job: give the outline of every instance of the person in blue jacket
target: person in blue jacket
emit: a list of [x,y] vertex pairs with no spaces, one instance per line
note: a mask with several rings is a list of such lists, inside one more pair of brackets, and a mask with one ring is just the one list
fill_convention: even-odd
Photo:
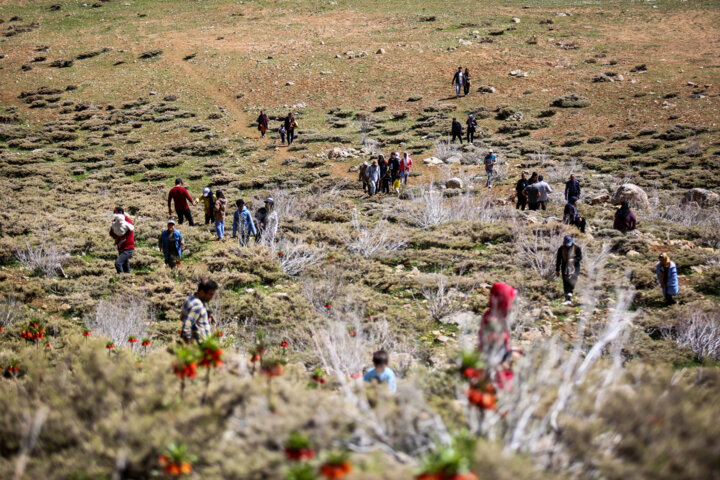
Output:
[[390,393],[395,393],[397,388],[396,380],[396,376],[393,370],[388,367],[389,359],[388,353],[383,350],[373,353],[373,360],[374,368],[372,368],[365,373],[363,378],[365,382],[371,383],[375,382],[387,384],[388,389]]
[[248,245],[249,239],[251,234],[257,238],[257,230],[252,218],[253,217],[242,199],[236,201],[237,210],[234,212],[233,221],[233,231],[232,238],[238,238],[239,234],[239,242],[240,246],[244,246]]
[[171,219],[167,224],[167,230],[162,232],[159,238],[159,248],[163,253],[166,265],[171,269],[175,269],[181,262],[182,250],[184,246],[184,243],[180,232],[175,229],[175,221]]
[[679,284],[676,264],[671,260],[668,254],[664,253],[659,255],[659,261],[656,266],[656,272],[658,281],[661,287],[664,298],[667,305],[673,305],[677,303],[673,297],[679,293]]

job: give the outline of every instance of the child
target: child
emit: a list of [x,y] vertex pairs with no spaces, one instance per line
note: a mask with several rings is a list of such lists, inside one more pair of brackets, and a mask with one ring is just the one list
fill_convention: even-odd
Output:
[[365,382],[371,382],[376,381],[380,383],[387,383],[390,393],[395,393],[397,388],[396,381],[396,377],[394,371],[387,366],[389,362],[389,354],[381,349],[373,354],[373,361],[374,367],[367,371],[363,377]]
[[279,131],[279,133],[281,137],[281,144],[284,145],[285,145],[285,140],[287,131],[286,130],[284,124],[281,124]]
[[134,226],[126,221],[124,214],[114,214],[112,223],[111,227],[114,234],[119,237],[123,236],[129,231],[134,231]]

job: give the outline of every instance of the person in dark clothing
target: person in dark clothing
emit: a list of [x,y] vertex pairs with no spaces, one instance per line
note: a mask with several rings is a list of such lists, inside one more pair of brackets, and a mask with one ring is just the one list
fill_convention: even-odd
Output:
[[261,110],[259,115],[257,119],[258,127],[258,129],[261,133],[261,135],[264,139],[266,132],[267,132],[269,123],[267,115]]
[[540,191],[535,184],[529,182],[525,189],[525,193],[527,198],[528,204],[528,209],[534,211],[539,209],[540,205]]
[[575,175],[571,173],[569,181],[566,184],[564,195],[564,198],[567,200],[571,198],[571,197],[575,197],[579,199],[581,192],[579,181],[575,179]]
[[390,183],[390,169],[389,164],[384,155],[380,154],[378,158],[378,165],[380,172],[381,193],[389,193],[390,189],[389,187]]
[[176,212],[178,216],[179,223],[183,224],[183,218],[187,219],[190,226],[194,226],[192,215],[189,207],[188,202],[193,205],[197,204],[190,195],[183,185],[183,182],[181,178],[176,178],[175,185],[169,192],[168,197],[168,214],[172,215],[171,203],[174,202]]
[[270,219],[274,209],[274,200],[268,196],[264,203],[265,206],[260,208],[256,213],[255,221],[258,232],[256,236],[256,242],[259,242],[265,231],[268,226]]
[[586,225],[586,220],[582,217],[579,214],[576,203],[577,203],[577,197],[571,197],[566,205],[564,209],[564,216],[563,220],[565,224],[574,225],[583,233],[585,233]]
[[395,182],[400,179],[400,160],[399,153],[395,152],[391,154],[389,163],[390,175],[390,183],[395,186]]
[[[120,235],[114,232],[113,228],[110,229],[110,235],[114,240],[119,253],[115,263],[116,270],[118,274],[130,273],[130,260],[134,253],[135,244],[134,233],[134,226],[131,228],[126,228],[124,234]],[[125,221],[130,225],[134,225],[131,219],[126,215],[122,207],[115,207],[114,214],[119,214],[124,216]]]
[[464,94],[466,97],[469,93],[470,87],[470,79],[469,81],[470,76],[468,68],[465,68],[463,79],[463,84]]
[[574,290],[579,274],[582,257],[582,249],[574,243],[572,236],[568,235],[564,237],[563,245],[558,249],[556,259],[556,276],[562,275],[563,287],[566,300],[563,305],[570,305]]
[[295,131],[297,127],[297,124],[292,113],[288,113],[288,114],[284,121],[284,127],[286,131],[287,136],[288,146],[292,144],[295,138]]
[[452,121],[451,131],[452,137],[451,143],[454,143],[456,137],[460,143],[462,143],[463,137],[463,129],[461,123],[455,118],[453,118]]
[[477,127],[477,122],[474,115],[470,114],[466,122],[467,128],[467,143],[473,144],[474,140],[474,135],[476,131]]
[[538,182],[538,176],[537,172],[533,172],[528,180],[528,185],[530,185],[534,184]]
[[167,229],[161,233],[158,243],[159,250],[163,252],[166,265],[172,270],[181,264],[182,250],[185,244],[179,231],[175,229],[175,223],[172,219],[168,220]]
[[627,201],[623,201],[620,208],[616,212],[614,218],[613,228],[622,232],[625,233],[629,231],[635,230],[637,221],[635,215],[630,209],[629,202]]
[[455,73],[452,80],[451,84],[455,86],[456,98],[459,98],[460,93],[461,93],[464,82],[464,74],[462,70],[462,67],[458,67],[458,69]]
[[516,204],[516,209],[525,210],[527,203],[528,198],[525,189],[528,185],[527,172],[523,171],[521,175],[521,178],[517,181],[515,190],[516,190],[517,201]]

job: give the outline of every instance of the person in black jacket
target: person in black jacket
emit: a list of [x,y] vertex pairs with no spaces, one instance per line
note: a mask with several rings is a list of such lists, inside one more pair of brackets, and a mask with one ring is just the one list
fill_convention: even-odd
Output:
[[477,127],[477,122],[474,115],[470,114],[466,122],[467,128],[467,143],[473,144],[474,140],[474,135],[476,131]]
[[396,180],[400,180],[400,157],[398,152],[392,152],[389,162],[390,176],[390,182],[394,187]]
[[390,171],[388,162],[383,154],[378,155],[378,164],[380,172],[381,193],[389,193]]
[[452,137],[451,143],[454,143],[456,137],[461,144],[462,142],[463,138],[463,129],[461,124],[456,118],[452,118],[452,125],[451,129]]
[[574,290],[579,274],[582,257],[582,249],[574,243],[572,236],[568,235],[564,237],[563,245],[558,249],[556,259],[556,276],[562,275],[563,287],[566,300],[563,305],[571,305]]
[[574,174],[571,174],[569,180],[566,184],[564,195],[564,198],[567,200],[573,197],[579,198],[581,193],[580,185],[578,180],[576,180]]
[[523,171],[521,177],[516,184],[516,193],[517,197],[516,208],[521,210],[525,210],[527,203],[528,198],[525,189],[528,185],[527,176],[527,172]]
[[582,217],[579,214],[576,203],[577,203],[577,197],[571,197],[568,202],[565,206],[564,211],[564,216],[563,220],[565,224],[571,225],[575,225],[582,232],[580,233],[585,233],[586,225],[586,220]]

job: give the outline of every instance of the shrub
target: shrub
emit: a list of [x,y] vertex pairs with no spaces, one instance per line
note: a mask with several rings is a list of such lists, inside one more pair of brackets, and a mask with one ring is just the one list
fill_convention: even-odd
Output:
[[299,239],[281,239],[274,247],[277,252],[281,270],[289,276],[297,276],[306,269],[321,262],[326,254],[325,248],[321,245],[311,245]]
[[543,278],[548,279],[552,279],[555,274],[555,270],[556,254],[558,249],[562,244],[563,238],[566,233],[564,226],[557,226],[549,229],[544,227],[535,226],[529,231],[516,223],[513,226],[513,232],[516,251],[516,260],[520,267],[532,269]]
[[459,154],[459,147],[453,143],[448,140],[437,140],[434,145],[435,156],[440,159],[444,161],[450,158]]
[[361,225],[357,209],[352,213],[352,224],[353,230],[352,234],[346,237],[346,244],[349,251],[360,255],[365,258],[373,258],[383,254],[395,251],[401,248],[405,245],[406,241],[402,235],[398,232],[392,231],[390,226],[387,221],[383,220],[378,221],[373,227],[366,227]]
[[40,245],[36,247],[31,247],[26,241],[26,249],[16,251],[16,257],[23,266],[35,274],[50,277],[54,277],[60,275],[65,276],[62,268],[64,264],[69,258],[68,254],[58,249],[53,242],[49,242],[43,237]]
[[103,300],[98,303],[94,317],[87,319],[85,323],[87,327],[94,335],[108,338],[118,347],[125,345],[131,335],[141,338],[148,336],[152,320],[151,312],[146,302],[138,297],[129,297],[125,295],[117,295],[107,300]]
[[716,360],[720,359],[720,315],[716,312],[710,312],[692,311],[688,318],[681,319],[677,326],[677,343],[682,347],[687,347],[691,349],[698,359],[711,359]]

